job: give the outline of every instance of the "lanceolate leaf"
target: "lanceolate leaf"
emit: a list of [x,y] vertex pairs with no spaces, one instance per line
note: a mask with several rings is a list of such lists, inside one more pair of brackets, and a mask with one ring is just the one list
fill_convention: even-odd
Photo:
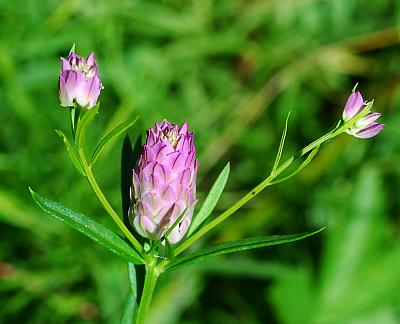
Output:
[[102,150],[105,146],[107,144],[118,136],[122,134],[130,128],[137,121],[138,117],[135,118],[122,123],[109,132],[100,142],[96,148],[92,156],[90,164],[94,165]]
[[297,169],[287,176],[284,177],[271,182],[271,185],[280,183],[281,182],[285,181],[291,178],[297,174],[309,164],[313,159],[318,152],[319,148],[319,146],[318,146],[312,150],[308,155],[307,157]]
[[279,164],[282,154],[286,137],[288,127],[288,123],[290,115],[290,112],[289,112],[286,119],[284,131],[283,131],[279,147],[277,155],[272,169],[272,173],[278,168]]
[[83,145],[85,138],[87,129],[91,122],[92,122],[98,111],[100,103],[97,103],[96,106],[95,106],[88,110],[83,113],[81,110],[81,116],[84,115],[79,120],[76,127],[76,135],[75,139],[78,149]]
[[129,292],[126,302],[124,306],[122,317],[120,323],[123,324],[133,324],[136,322],[135,319],[135,314],[137,306],[136,303],[136,296],[134,296],[132,292]]
[[221,172],[217,179],[214,183],[202,206],[200,210],[194,218],[191,224],[188,232],[188,236],[194,233],[199,226],[204,222],[214,209],[222,193],[227,181],[230,171],[230,163],[228,163]]
[[131,263],[140,264],[144,263],[142,256],[120,237],[117,234],[82,214],[76,212],[56,202],[40,196],[31,189],[30,190],[34,201],[46,212],[61,221],[87,236],[93,240],[107,248],[113,252]]
[[68,140],[68,139],[64,133],[60,130],[55,130],[55,131],[60,137],[65,145],[65,146],[70,158],[78,172],[85,176],[85,174],[82,167],[78,156],[75,150],[71,145]]
[[136,272],[135,265],[131,263],[128,263],[128,273],[131,286],[131,289],[128,295],[125,306],[123,311],[123,315],[121,320],[121,324],[131,324],[135,323],[135,315],[137,308],[137,285]]
[[135,302],[136,302],[137,292],[137,285],[136,270],[135,265],[132,263],[128,263],[128,271],[129,279],[131,286],[131,290],[135,298]]
[[178,258],[170,263],[166,268],[167,271],[171,271],[179,269],[204,260],[210,257],[219,255],[229,253],[263,247],[287,243],[299,240],[318,233],[325,228],[321,228],[321,229],[298,234],[277,235],[271,236],[255,237],[239,240],[226,242],[214,245],[180,258]]

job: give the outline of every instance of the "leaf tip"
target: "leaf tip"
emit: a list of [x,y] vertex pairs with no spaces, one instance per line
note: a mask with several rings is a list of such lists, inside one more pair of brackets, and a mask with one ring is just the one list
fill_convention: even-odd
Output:
[[29,185],[28,188],[32,197],[35,202],[37,202],[37,195],[38,195]]

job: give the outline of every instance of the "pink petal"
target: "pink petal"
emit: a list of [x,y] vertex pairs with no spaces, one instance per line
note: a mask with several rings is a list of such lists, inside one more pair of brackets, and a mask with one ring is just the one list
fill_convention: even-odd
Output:
[[65,59],[63,57],[59,58],[61,59],[61,68],[62,72],[67,70],[71,70],[71,66],[69,62]]
[[370,138],[376,135],[382,131],[383,130],[385,125],[374,122],[373,123],[372,125],[353,134],[356,137],[364,139]]
[[371,113],[357,121],[355,125],[356,128],[364,128],[368,127],[374,123],[381,115],[380,113]]
[[357,113],[359,113],[361,109],[364,105],[365,104],[360,92],[356,91],[351,94],[348,99],[344,108],[343,115],[343,121],[347,121],[354,117]]

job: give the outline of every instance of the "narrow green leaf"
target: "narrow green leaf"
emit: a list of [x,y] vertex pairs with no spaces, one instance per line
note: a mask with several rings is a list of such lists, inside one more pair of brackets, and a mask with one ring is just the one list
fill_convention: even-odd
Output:
[[91,122],[92,122],[98,111],[100,103],[97,103],[96,106],[95,106],[88,110],[80,112],[81,116],[83,112],[83,118],[82,116],[77,123],[76,128],[76,135],[75,139],[78,149],[82,147],[85,140],[87,129]]
[[75,167],[78,171],[78,172],[84,176],[85,176],[85,174],[82,167],[78,156],[75,150],[71,145],[68,140],[68,139],[64,133],[60,130],[55,130],[55,131],[59,136],[62,140],[65,146],[69,156]]
[[131,286],[131,290],[134,295],[135,299],[135,303],[136,302],[137,292],[137,284],[136,271],[135,264],[131,263],[128,263],[128,273]]
[[291,178],[297,174],[310,163],[318,152],[319,148],[319,146],[318,146],[312,150],[307,157],[299,167],[293,172],[287,176],[277,180],[271,182],[271,185],[277,184],[281,182],[285,181]]
[[166,270],[171,271],[185,267],[204,260],[210,257],[219,255],[229,253],[263,247],[292,242],[305,238],[318,233],[325,228],[321,228],[321,229],[298,234],[277,235],[271,236],[255,237],[239,240],[225,242],[211,246],[172,261],[166,268]]
[[136,296],[134,296],[132,292],[129,292],[123,311],[122,317],[121,320],[121,324],[133,324],[136,322],[135,319],[137,305],[136,304]]
[[135,265],[132,263],[128,263],[128,274],[131,286],[131,289],[128,295],[124,309],[121,321],[121,324],[131,324],[135,323],[135,319],[137,307],[137,285],[136,272]]
[[107,144],[118,136],[122,134],[135,124],[136,120],[137,121],[138,117],[135,118],[122,123],[109,132],[100,142],[96,148],[91,158],[90,164],[92,167],[95,163],[101,152],[105,146]]
[[43,197],[36,193],[30,188],[29,188],[34,201],[45,211],[57,219],[70,226],[123,258],[128,261],[137,264],[143,264],[144,262],[142,256],[120,237],[115,233],[84,215],[76,212],[56,202]]
[[290,113],[290,110],[286,118],[285,127],[283,131],[279,147],[277,155],[271,172],[272,173],[278,168],[279,164],[282,154],[286,137],[288,127],[288,123],[291,111]]
[[202,206],[200,210],[194,218],[191,224],[188,232],[188,236],[192,235],[196,230],[207,218],[211,214],[215,207],[222,193],[228,179],[230,171],[230,163],[228,163],[221,172],[216,180],[213,185]]

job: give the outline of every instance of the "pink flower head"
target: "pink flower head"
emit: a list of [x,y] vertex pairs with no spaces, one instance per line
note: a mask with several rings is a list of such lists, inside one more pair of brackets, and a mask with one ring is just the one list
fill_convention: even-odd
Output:
[[[375,122],[382,115],[379,113],[373,113],[369,111],[367,115],[358,120],[353,126],[346,130],[346,133],[356,137],[365,139],[372,137],[376,135],[383,130],[385,125]],[[345,123],[364,110],[368,102],[364,101],[360,92],[356,91],[351,94],[348,99],[344,108],[342,116]]]
[[133,172],[133,185],[131,192],[133,203],[129,213],[134,227],[141,236],[152,239],[161,239],[171,226],[182,216],[180,221],[169,234],[168,239],[171,243],[177,243],[183,238],[189,228],[196,203],[196,177],[198,165],[194,143],[194,134],[188,131],[188,126],[186,122],[180,127],[165,120],[147,131],[147,139],[137,167]]
[[102,88],[102,85],[99,77],[97,64],[95,60],[93,51],[86,59],[79,56],[75,53],[71,52],[67,59],[61,58],[61,70],[59,78],[59,98],[62,106],[75,106],[77,104],[83,108],[89,109],[96,105],[98,97]]

